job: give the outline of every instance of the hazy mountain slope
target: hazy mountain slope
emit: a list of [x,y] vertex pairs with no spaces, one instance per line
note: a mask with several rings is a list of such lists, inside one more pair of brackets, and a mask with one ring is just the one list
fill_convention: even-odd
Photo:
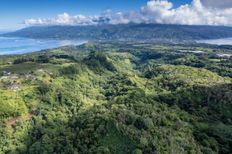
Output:
[[117,39],[124,40],[141,40],[164,39],[186,40],[207,39],[214,39],[219,38],[232,37],[232,27],[212,26],[195,26],[173,25],[147,24],[128,24],[126,25],[110,25],[88,26],[60,26],[38,27],[30,27],[14,32],[5,34],[2,36],[15,36],[35,38],[44,38],[67,39],[83,39],[100,40],[98,39],[105,40],[113,40]]

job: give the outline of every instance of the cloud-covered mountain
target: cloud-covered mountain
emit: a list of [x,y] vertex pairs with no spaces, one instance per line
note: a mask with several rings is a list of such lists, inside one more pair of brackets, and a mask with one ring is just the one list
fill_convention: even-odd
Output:
[[104,11],[101,15],[89,16],[82,15],[80,14],[72,16],[67,13],[63,13],[52,19],[28,19],[23,22],[27,25],[88,25],[111,24],[117,24],[140,23],[147,23],[170,24],[193,25],[217,25],[232,26],[232,0],[225,0],[221,1],[217,0],[193,0],[191,4],[182,5],[176,8],[173,7],[173,3],[167,0],[149,0],[146,5],[142,6],[139,11],[117,12],[113,12],[112,10],[108,10]]

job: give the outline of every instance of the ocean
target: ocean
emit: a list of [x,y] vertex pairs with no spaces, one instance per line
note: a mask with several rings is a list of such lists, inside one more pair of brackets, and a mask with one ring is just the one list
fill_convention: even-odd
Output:
[[218,39],[204,40],[196,41],[199,43],[203,43],[217,45],[232,45],[232,38],[221,38],[223,39]]
[[56,48],[64,46],[73,45],[80,45],[87,42],[88,41],[74,40],[57,40],[43,39],[39,39],[21,38],[4,37],[0,37],[0,55],[20,54],[21,54],[33,52],[40,51],[42,50]]

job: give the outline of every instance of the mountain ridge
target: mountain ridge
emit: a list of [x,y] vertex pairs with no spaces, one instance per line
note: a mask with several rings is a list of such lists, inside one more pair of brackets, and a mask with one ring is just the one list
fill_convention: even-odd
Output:
[[198,26],[182,25],[148,24],[127,24],[113,25],[109,25],[103,24],[105,25],[83,26],[64,26],[60,25],[56,26],[35,26],[29,27],[13,32],[3,34],[0,36],[5,36],[10,37],[14,36],[44,39],[44,38],[57,39],[78,39],[99,40],[144,40],[142,41],[151,40],[163,39],[174,40],[188,40],[211,39],[216,39],[223,38],[232,37],[232,27],[220,26]]

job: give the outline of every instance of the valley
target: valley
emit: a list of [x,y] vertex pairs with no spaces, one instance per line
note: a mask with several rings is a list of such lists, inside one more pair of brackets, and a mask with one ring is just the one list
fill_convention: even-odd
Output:
[[128,153],[140,154],[157,153],[167,154],[174,153],[182,154],[189,153],[193,154],[208,153],[232,153],[232,139],[232,57],[219,55],[231,54],[231,46],[223,46],[200,44],[145,43],[133,42],[124,42],[116,41],[98,42],[94,41],[77,46],[69,46],[20,55],[10,55],[0,56],[0,125],[0,153],[107,153],[123,154]]

